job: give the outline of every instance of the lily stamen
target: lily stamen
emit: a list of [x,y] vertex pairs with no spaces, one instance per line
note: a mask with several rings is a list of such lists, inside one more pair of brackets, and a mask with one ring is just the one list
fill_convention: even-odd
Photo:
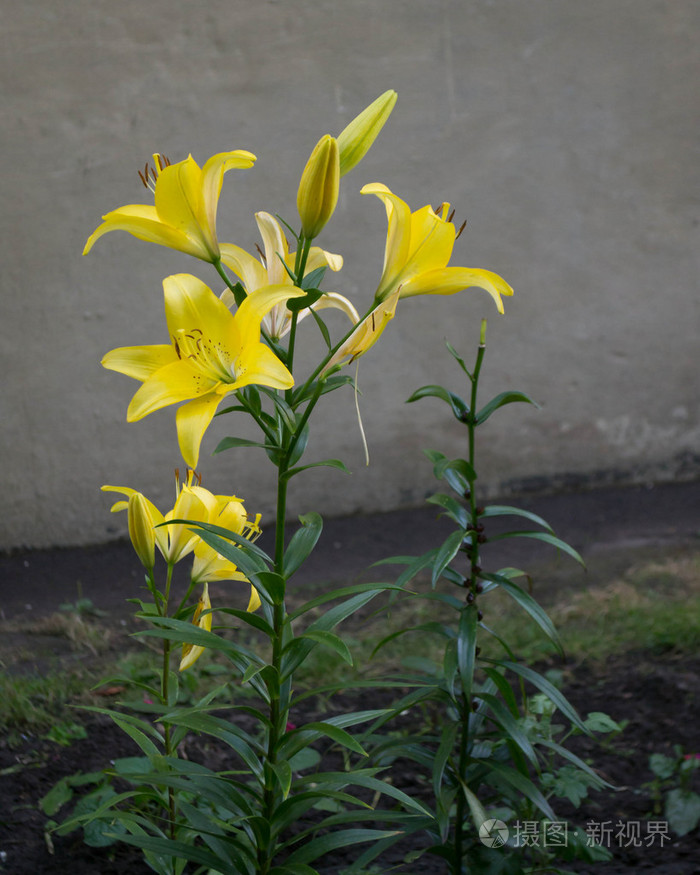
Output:
[[140,170],[137,171],[143,185],[152,192],[155,193],[155,187],[160,173],[163,169],[171,164],[170,159],[158,153],[154,153],[153,158],[154,162],[154,166],[149,166],[148,162],[145,163],[143,174]]
[[457,232],[455,237],[455,241],[459,238],[466,227],[467,223],[467,220],[465,219],[459,228]]

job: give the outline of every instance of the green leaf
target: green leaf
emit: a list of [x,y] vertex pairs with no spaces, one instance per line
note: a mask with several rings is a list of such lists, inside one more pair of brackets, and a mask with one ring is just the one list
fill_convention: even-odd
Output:
[[352,473],[341,460],[335,459],[328,459],[317,462],[295,467],[287,470],[283,476],[286,479],[291,479],[292,477],[305,470],[316,467],[331,467],[342,471],[347,474],[351,474]]
[[406,403],[411,403],[426,397],[436,397],[446,402],[450,407],[455,417],[461,422],[465,422],[469,412],[469,408],[467,404],[461,397],[439,385],[427,385],[418,389],[408,398]]
[[309,436],[309,426],[308,422],[303,428],[301,432],[296,433],[294,437],[294,441],[288,460],[288,465],[290,468],[294,467],[301,457],[302,457],[307,445]]
[[533,598],[519,586],[507,577],[501,574],[481,572],[480,577],[496,584],[506,591],[528,614],[532,618],[555,645],[560,654],[564,655],[563,645],[555,626],[547,614],[537,601]]
[[460,528],[465,529],[469,521],[470,515],[465,507],[456,499],[443,493],[436,493],[427,498],[427,503],[434,504],[445,509],[446,513]]
[[278,449],[273,445],[264,443],[257,441],[234,437],[227,437],[222,439],[212,453],[215,455],[229,449],[245,447],[251,447],[260,448],[266,450]]
[[269,571],[261,571],[256,574],[253,583],[259,591],[261,587],[265,594],[273,605],[281,605],[285,598],[286,582],[285,578],[275,572]]
[[539,404],[527,395],[521,392],[515,391],[506,391],[498,395],[489,401],[477,414],[475,420],[476,424],[479,425],[486,421],[496,410],[508,404],[519,402],[529,403],[539,409]]
[[328,647],[333,650],[349,665],[353,666],[353,659],[350,650],[342,639],[337,635],[331,632],[317,629],[310,629],[299,637],[309,639]]
[[194,731],[204,733],[220,740],[233,749],[241,758],[253,775],[259,778],[262,776],[262,767],[260,759],[262,752],[258,744],[250,735],[227,720],[201,711],[197,709],[177,710],[163,717],[163,721],[177,726],[183,726]]
[[431,579],[431,583],[434,588],[442,573],[456,555],[463,542],[464,536],[464,532],[460,530],[456,530],[448,536],[439,549],[434,561]]
[[403,831],[394,831],[367,829],[349,829],[332,832],[309,841],[292,853],[287,860],[287,865],[310,862],[337,848],[401,835]]
[[[335,611],[333,618],[340,617],[333,620],[333,625],[335,625],[381,592],[393,590],[402,591],[401,587],[393,584],[381,583],[363,583],[331,590],[313,598],[303,604],[289,615],[289,620],[295,620],[312,610],[331,601],[348,596],[367,595],[367,599],[356,601],[349,600],[343,604],[348,606],[348,612],[344,607],[338,615],[336,607],[331,610]],[[326,625],[318,626],[316,621],[311,628],[333,628]]]
[[287,302],[288,309],[293,312],[298,312],[309,307],[318,301],[322,297],[323,293],[322,291],[316,288],[309,288],[305,296],[292,299]]
[[586,567],[583,559],[577,551],[563,540],[547,532],[531,531],[515,531],[489,537],[490,542],[506,539],[520,537],[525,537],[541,541],[557,548],[566,553],[578,562],[582,567]]
[[464,459],[449,459],[441,453],[428,449],[423,452],[433,464],[434,476],[438,479],[445,479],[454,490],[462,497],[469,488],[469,484],[477,479],[476,470]]
[[145,734],[135,726],[113,714],[112,718],[115,724],[134,740],[146,756],[158,756],[162,753]]
[[305,747],[300,750],[289,759],[289,764],[293,772],[298,772],[305,771],[316,766],[321,760],[321,756],[319,752],[310,747]]
[[537,765],[537,757],[531,743],[522,727],[498,697],[482,691],[476,694],[487,706],[494,720],[501,728],[508,738],[512,740],[533,765]]
[[459,623],[457,642],[457,663],[462,686],[462,692],[467,702],[471,701],[474,670],[475,670],[478,615],[476,605],[466,605],[461,609]]
[[679,836],[683,836],[694,830],[700,821],[700,797],[697,793],[679,788],[674,788],[667,793],[665,808],[665,816],[674,832]]
[[310,308],[310,313],[316,323],[329,351],[332,349],[332,341],[327,327],[324,321],[320,315],[314,308]]
[[529,681],[550,699],[553,703],[576,727],[587,735],[592,735],[576,711],[561,692],[548,680],[540,674],[527,666],[508,661],[497,663],[512,671]]
[[326,721],[319,721],[310,723],[286,733],[282,738],[278,746],[278,756],[283,757],[290,757],[321,736],[326,736],[335,742],[363,756],[367,756],[367,753],[357,740],[341,727]]
[[73,790],[69,782],[69,777],[65,776],[58,781],[51,789],[51,790],[40,799],[38,804],[45,815],[52,817],[66,803],[73,797]]
[[479,515],[480,519],[488,518],[492,517],[513,515],[523,517],[536,524],[541,526],[552,534],[554,533],[550,525],[541,517],[531,512],[515,507],[499,505],[492,505],[486,507],[484,511]]
[[323,526],[322,517],[317,513],[311,512],[299,517],[302,527],[295,532],[288,545],[283,558],[283,571],[285,578],[289,579],[312,552],[321,534]]
[[448,351],[453,357],[467,376],[468,376],[471,381],[472,377],[469,370],[466,366],[463,360],[459,355],[451,344],[446,339],[445,344]]
[[219,856],[199,847],[179,841],[145,835],[130,835],[126,834],[120,836],[120,840],[126,843],[160,855],[173,856],[201,864],[216,872],[220,871],[222,862]]
[[488,778],[488,783],[493,786],[498,786],[502,783],[509,784],[528,799],[549,819],[553,821],[557,819],[550,805],[539,789],[530,779],[511,767],[499,762],[492,757],[487,760],[475,758],[474,762],[484,764]]
[[315,269],[304,276],[301,283],[301,288],[305,290],[314,289],[318,289],[323,280],[327,268],[325,265]]

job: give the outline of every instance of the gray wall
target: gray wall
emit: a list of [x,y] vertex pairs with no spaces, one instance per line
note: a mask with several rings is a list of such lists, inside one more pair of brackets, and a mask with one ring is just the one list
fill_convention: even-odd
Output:
[[[262,208],[294,219],[298,175],[321,133],[338,133],[354,114],[387,87],[399,91],[399,101],[388,126],[363,164],[346,179],[338,212],[319,242],[347,259],[335,287],[365,307],[380,275],[386,222],[379,201],[358,195],[363,182],[383,181],[414,206],[450,200],[469,225],[456,247],[453,263],[496,270],[517,289],[500,318],[485,294],[474,290],[450,298],[409,300],[360,369],[361,406],[373,463],[365,469],[351,392],[338,392],[320,409],[311,456],[339,456],[354,470],[351,477],[323,468],[293,482],[291,509],[334,515],[421,503],[433,480],[420,451],[428,445],[457,454],[462,434],[436,402],[402,403],[418,385],[443,381],[459,391],[459,373],[442,348],[445,337],[471,358],[481,317],[489,317],[486,390],[518,388],[538,398],[541,410],[514,405],[483,428],[483,482],[493,494],[533,483],[544,486],[695,476],[698,471],[698,142],[700,5],[694,0],[389,0],[119,0],[33,0],[1,6],[3,171],[1,229],[3,497],[0,547],[97,542],[124,533],[125,519],[110,516],[101,483],[131,484],[167,510],[172,499],[171,475],[179,461],[172,408],[127,426],[124,412],[137,383],[99,367],[100,357],[113,346],[165,342],[161,278],[186,269],[218,288],[213,268],[121,233],[108,234],[85,259],[81,247],[105,211],[147,198],[135,172],[157,150],[178,161],[190,152],[201,162],[217,151],[245,147],[259,155],[256,170],[228,174],[220,206],[220,237],[252,249],[257,239],[252,212]],[[271,512],[272,470],[254,451],[208,455],[224,433],[247,434],[230,418],[208,431],[200,466],[209,488],[245,496],[249,509]]]

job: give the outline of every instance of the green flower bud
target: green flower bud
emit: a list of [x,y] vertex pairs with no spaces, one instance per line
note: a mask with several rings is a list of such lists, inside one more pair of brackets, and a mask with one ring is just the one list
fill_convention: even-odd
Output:
[[325,135],[319,140],[310,157],[302,174],[297,197],[297,205],[302,224],[302,230],[306,240],[315,238],[331,217],[337,204],[339,188],[339,153],[337,140],[329,135]]
[[393,109],[397,99],[397,93],[389,89],[378,98],[349,123],[339,136],[338,141],[340,159],[340,177],[344,176],[360,162],[371,146],[387,120]]

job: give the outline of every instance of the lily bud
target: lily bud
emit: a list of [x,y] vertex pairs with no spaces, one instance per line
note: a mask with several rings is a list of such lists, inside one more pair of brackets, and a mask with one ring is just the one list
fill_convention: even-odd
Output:
[[319,140],[310,157],[302,174],[297,197],[297,205],[302,224],[302,231],[307,240],[315,238],[331,217],[337,204],[339,188],[339,158],[338,141],[329,135],[325,135]]
[[344,176],[360,162],[371,146],[387,120],[393,109],[397,99],[397,91],[387,90],[347,125],[338,138],[340,169],[340,177]]
[[146,569],[152,570],[155,563],[155,535],[154,522],[145,498],[140,492],[134,492],[128,499],[128,530],[134,548],[140,560]]

